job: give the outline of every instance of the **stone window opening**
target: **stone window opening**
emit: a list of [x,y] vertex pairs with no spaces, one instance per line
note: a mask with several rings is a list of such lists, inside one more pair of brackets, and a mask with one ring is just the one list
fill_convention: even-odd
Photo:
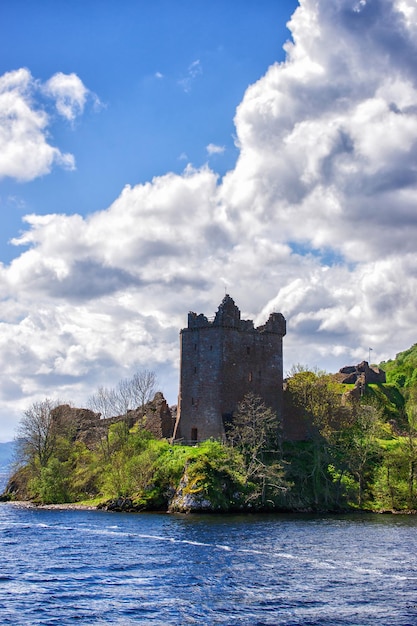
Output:
[[248,378],[248,382],[252,382],[253,378],[253,376],[252,372],[249,372]]
[[250,352],[250,347],[248,346],[247,345],[246,350],[246,351],[249,356]]
[[198,439],[198,430],[196,427],[192,427],[191,430],[191,442],[193,443],[197,443]]

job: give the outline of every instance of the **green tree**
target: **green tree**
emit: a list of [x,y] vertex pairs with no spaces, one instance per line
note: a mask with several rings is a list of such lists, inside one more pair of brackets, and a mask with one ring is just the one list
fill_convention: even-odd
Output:
[[350,471],[357,481],[358,492],[357,493],[357,503],[360,509],[364,503],[364,497],[373,479],[373,472],[377,463],[381,457],[382,451],[378,441],[378,437],[381,431],[381,422],[382,410],[377,406],[364,404],[360,402],[356,402],[353,407],[353,420],[348,432],[347,444],[345,452],[347,463]]
[[304,446],[302,452],[305,461],[301,464],[294,464],[299,470],[299,475],[293,475],[296,483],[303,485],[303,492],[308,485],[311,490],[312,505],[316,508],[339,505],[340,495],[341,476],[340,472],[334,472],[334,467],[339,450],[339,434],[349,415],[349,409],[342,406],[340,393],[332,376],[320,370],[311,370],[299,365],[292,369],[290,377],[287,382],[287,393],[290,399],[290,405],[300,418],[304,418],[309,436],[309,444]]
[[32,479],[30,484],[30,488],[34,494],[36,499],[38,499],[45,504],[69,502],[68,483],[68,473],[66,465],[53,457],[48,460],[47,466],[42,466],[39,477]]

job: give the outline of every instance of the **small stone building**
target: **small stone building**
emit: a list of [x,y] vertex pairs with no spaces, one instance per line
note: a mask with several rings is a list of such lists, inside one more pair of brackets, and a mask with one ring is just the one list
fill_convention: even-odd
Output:
[[191,311],[188,316],[188,327],[180,331],[180,382],[177,419],[173,439],[181,439],[186,442],[198,442],[212,437],[218,439],[225,436],[225,424],[232,419],[239,403],[247,393],[251,392],[258,396],[280,416],[282,411],[283,385],[283,359],[282,344],[286,331],[286,321],[281,313],[272,313],[265,324],[256,328],[251,320],[242,320],[240,311],[231,297],[226,294],[213,320]]

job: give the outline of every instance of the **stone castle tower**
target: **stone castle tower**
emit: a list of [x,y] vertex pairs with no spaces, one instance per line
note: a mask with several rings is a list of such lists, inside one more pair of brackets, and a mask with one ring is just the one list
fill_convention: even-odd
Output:
[[220,305],[214,319],[209,320],[206,316],[190,312],[188,316],[188,327],[180,331],[180,382],[177,419],[173,439],[182,439],[187,442],[196,442],[211,438],[223,438],[225,433],[224,424],[231,420],[238,404],[248,392],[252,392],[262,398],[265,404],[281,415],[283,387],[282,339],[286,332],[286,321],[281,313],[272,313],[265,325],[255,328],[251,320],[242,320],[240,311],[230,296],[226,295]]

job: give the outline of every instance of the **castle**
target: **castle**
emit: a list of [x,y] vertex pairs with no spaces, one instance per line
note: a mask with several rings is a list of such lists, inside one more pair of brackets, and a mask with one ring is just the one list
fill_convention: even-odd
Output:
[[188,327],[180,331],[180,381],[177,416],[173,438],[189,443],[195,443],[210,438],[222,439],[225,435],[225,426],[233,417],[239,403],[247,393],[251,392],[260,398],[281,417],[283,398],[283,364],[282,341],[286,333],[286,321],[281,313],[272,313],[265,324],[255,328],[252,320],[242,320],[240,311],[231,297],[225,295],[213,320],[191,311],[188,316]]

